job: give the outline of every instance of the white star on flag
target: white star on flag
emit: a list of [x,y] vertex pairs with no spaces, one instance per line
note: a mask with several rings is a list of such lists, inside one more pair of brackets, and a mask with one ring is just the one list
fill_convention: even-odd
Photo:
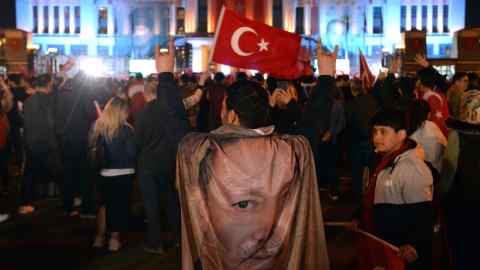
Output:
[[438,111],[435,113],[435,117],[441,119],[443,118],[443,116],[442,112]]
[[268,51],[268,48],[269,42],[265,42],[265,40],[263,39],[261,39],[260,43],[256,44],[260,47],[259,51],[261,52],[262,51]]

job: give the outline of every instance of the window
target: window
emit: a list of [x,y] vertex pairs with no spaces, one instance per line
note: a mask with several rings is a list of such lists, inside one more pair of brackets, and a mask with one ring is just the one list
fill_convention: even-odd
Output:
[[70,33],[70,8],[71,7],[68,6],[64,7],[64,33]]
[[65,46],[63,45],[47,45],[47,52],[49,48],[54,48],[58,51],[57,52],[56,54],[60,55],[64,55],[65,51]]
[[43,33],[49,33],[49,8],[48,6],[44,6],[43,9]]
[[33,6],[33,27],[32,32],[34,33],[38,33],[38,6]]
[[374,7],[373,10],[373,33],[376,34],[382,34],[383,32],[383,21],[382,8],[380,7]]
[[406,30],[406,19],[407,7],[405,6],[401,6],[400,15],[400,28],[401,32],[405,32]]
[[273,3],[273,26],[277,28],[283,28],[283,0],[274,0]]
[[207,0],[198,0],[198,15],[197,28],[197,32],[205,33],[208,31],[207,28],[208,24],[207,20],[208,16],[208,9]]
[[425,4],[423,7],[422,5],[422,11],[421,9],[422,17],[422,22],[421,20],[422,26],[422,31],[427,31],[427,27],[428,13],[428,8]]
[[87,55],[88,51],[88,49],[87,45],[72,45],[71,48],[71,55],[76,56]]
[[411,30],[417,30],[417,6],[412,6],[411,9]]
[[302,7],[297,7],[296,10],[295,29],[295,33],[300,34],[304,34],[304,8]]
[[99,45],[98,47],[97,45],[97,54],[98,56],[107,57],[109,56],[109,47],[107,46],[103,46]]
[[438,31],[438,6],[434,5],[432,9],[432,31],[433,33],[437,33]]
[[440,44],[439,47],[439,55],[442,56],[450,56],[451,50],[451,44]]
[[74,9],[74,17],[75,15],[74,22],[74,32],[75,34],[79,34],[81,30],[80,26],[81,22],[80,6],[75,6]]
[[433,57],[434,55],[434,45],[432,44],[427,44],[427,58],[429,57]]
[[100,7],[98,11],[98,34],[108,34],[108,9],[105,7]]
[[54,26],[53,33],[59,33],[59,8],[60,7],[56,6],[54,8]]
[[449,15],[449,7],[448,5],[444,5],[443,8],[443,32],[446,33],[450,32],[449,29],[448,25]]

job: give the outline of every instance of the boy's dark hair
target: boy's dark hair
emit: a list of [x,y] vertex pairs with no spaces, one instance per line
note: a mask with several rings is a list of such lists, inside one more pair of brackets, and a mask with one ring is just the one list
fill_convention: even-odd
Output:
[[33,85],[35,87],[47,87],[50,83],[52,81],[52,77],[48,74],[42,74],[35,78]]
[[385,126],[393,128],[396,132],[403,130],[407,131],[408,124],[407,126],[406,120],[405,113],[402,111],[394,109],[384,109],[386,110],[381,110],[377,112],[371,120],[369,125],[373,128],[375,126]]
[[456,72],[452,78],[452,82],[455,83],[456,81],[461,79],[465,77],[466,75],[467,77],[467,73],[465,72]]
[[424,100],[417,100],[412,103],[408,112],[409,120],[408,135],[409,135],[413,134],[416,130],[420,128],[427,119],[430,112],[430,107],[428,103]]
[[244,80],[236,82],[227,88],[226,106],[228,110],[234,110],[237,114],[239,118],[240,124],[244,127],[253,129],[269,125],[270,123],[270,109],[268,96],[265,89],[264,89],[256,82]]
[[435,72],[432,67],[431,69],[430,67],[428,68],[424,68],[418,71],[417,75],[419,79],[423,86],[428,87],[433,89],[435,85]]

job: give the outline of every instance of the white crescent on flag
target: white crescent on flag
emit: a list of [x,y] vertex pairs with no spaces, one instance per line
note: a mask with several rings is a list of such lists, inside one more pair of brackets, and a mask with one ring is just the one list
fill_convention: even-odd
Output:
[[251,32],[255,34],[256,35],[258,35],[256,31],[253,29],[249,27],[240,27],[234,32],[231,38],[231,46],[233,50],[237,55],[242,56],[249,56],[253,54],[255,52],[246,52],[242,51],[239,45],[239,41],[242,35],[247,32]]

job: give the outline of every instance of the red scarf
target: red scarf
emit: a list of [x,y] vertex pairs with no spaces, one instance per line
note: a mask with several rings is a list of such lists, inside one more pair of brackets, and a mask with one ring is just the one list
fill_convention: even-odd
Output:
[[394,160],[401,154],[415,147],[415,143],[411,140],[407,139],[399,149],[389,154],[384,155],[380,157],[380,161],[376,165],[374,170],[372,174],[370,174],[369,184],[365,193],[363,197],[362,203],[361,224],[362,229],[373,234],[374,230],[373,210],[375,194],[376,183],[378,174],[386,168],[393,165]]

